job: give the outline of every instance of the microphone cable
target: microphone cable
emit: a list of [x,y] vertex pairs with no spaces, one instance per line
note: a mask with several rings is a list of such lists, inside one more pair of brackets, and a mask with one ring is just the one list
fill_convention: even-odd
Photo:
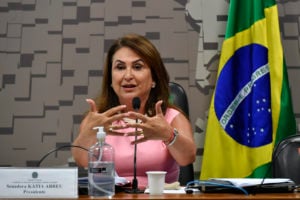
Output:
[[89,152],[89,149],[76,145],[63,145],[58,147],[54,149],[53,149],[44,155],[38,162],[36,166],[36,167],[40,167],[41,163],[51,154],[65,148],[79,148],[84,150],[88,152]]

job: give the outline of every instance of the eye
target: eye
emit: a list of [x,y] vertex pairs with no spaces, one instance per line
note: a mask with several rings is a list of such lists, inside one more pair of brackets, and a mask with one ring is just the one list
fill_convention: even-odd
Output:
[[116,65],[115,66],[114,68],[118,70],[123,70],[127,67],[123,64],[120,63]]
[[144,65],[137,63],[133,65],[133,68],[136,70],[140,70],[144,67],[142,66]]

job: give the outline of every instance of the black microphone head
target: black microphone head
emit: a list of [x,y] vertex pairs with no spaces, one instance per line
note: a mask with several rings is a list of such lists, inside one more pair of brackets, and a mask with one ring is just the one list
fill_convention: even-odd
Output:
[[134,109],[135,110],[139,110],[140,106],[140,104],[141,102],[139,97],[134,97],[132,101],[132,105]]

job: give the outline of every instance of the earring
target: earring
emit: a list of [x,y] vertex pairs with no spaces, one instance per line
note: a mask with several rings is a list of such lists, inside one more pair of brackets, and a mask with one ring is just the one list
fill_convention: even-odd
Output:
[[156,84],[157,83],[153,82],[151,87],[154,88],[155,88]]

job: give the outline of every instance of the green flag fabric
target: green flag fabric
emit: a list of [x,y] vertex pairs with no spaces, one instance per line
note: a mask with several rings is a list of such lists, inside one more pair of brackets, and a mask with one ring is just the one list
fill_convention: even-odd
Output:
[[209,111],[200,179],[235,177],[241,178],[249,177],[264,178],[270,171],[270,164],[274,147],[279,141],[288,136],[296,133],[296,123],[293,111],[283,51],[280,36],[277,5],[274,0],[230,0],[228,19],[225,37],[222,48],[215,90],[213,94]]

